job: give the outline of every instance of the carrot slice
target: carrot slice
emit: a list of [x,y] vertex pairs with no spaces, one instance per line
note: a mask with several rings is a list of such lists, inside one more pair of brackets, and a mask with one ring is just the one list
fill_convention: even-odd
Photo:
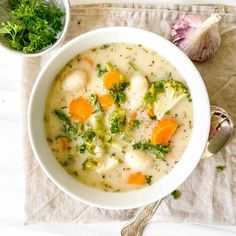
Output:
[[119,83],[120,81],[121,74],[117,71],[111,71],[106,73],[105,74],[103,79],[104,87],[107,89],[111,89],[114,85]]
[[148,116],[150,117],[154,116],[154,110],[152,105],[147,111]]
[[98,96],[98,101],[104,109],[107,109],[112,106],[114,102],[113,101],[113,97],[110,95],[109,94],[105,94],[105,95]]
[[141,173],[133,173],[135,174],[130,174],[128,178],[128,184],[144,185],[146,182],[146,180],[145,175],[144,175]]
[[80,98],[72,100],[69,106],[69,110],[71,114],[72,119],[78,121],[82,122],[83,123],[90,117],[93,111],[93,107],[91,103],[86,99],[82,97],[80,97]]
[[175,133],[178,126],[178,124],[176,121],[176,120],[169,118],[165,118],[163,119],[157,123],[157,126],[153,129],[152,136],[152,143],[157,144],[168,144],[169,141],[173,135]]

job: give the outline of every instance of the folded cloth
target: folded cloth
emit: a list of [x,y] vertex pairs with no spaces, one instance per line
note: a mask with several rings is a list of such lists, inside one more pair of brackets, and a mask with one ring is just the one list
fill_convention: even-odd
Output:
[[[236,115],[236,43],[236,8],[223,6],[203,5],[164,5],[112,4],[101,4],[97,5],[72,5],[72,20],[66,41],[90,30],[108,26],[129,26],[141,28],[154,32],[169,39],[172,22],[188,13],[193,12],[205,16],[215,12],[222,12],[222,19],[219,26],[222,38],[222,44],[213,58],[203,63],[195,63],[205,82],[210,98],[211,104],[222,106],[231,114],[235,121]],[[230,144],[213,158],[202,160],[192,174],[179,188],[182,196],[177,200],[166,198],[154,216],[152,221],[173,222],[194,222],[211,224],[236,225],[236,137],[235,134]],[[45,56],[34,58],[26,58],[23,63],[22,92],[23,138],[24,146],[23,150],[26,182],[26,198],[25,202],[26,224],[55,223],[102,222],[116,220],[127,220],[134,215],[136,210],[105,210],[89,206],[73,199],[57,188],[47,177],[37,163],[29,143],[26,122],[27,105],[32,87],[39,71],[43,65],[55,51]],[[226,166],[225,170],[219,174],[216,170],[217,165]]]

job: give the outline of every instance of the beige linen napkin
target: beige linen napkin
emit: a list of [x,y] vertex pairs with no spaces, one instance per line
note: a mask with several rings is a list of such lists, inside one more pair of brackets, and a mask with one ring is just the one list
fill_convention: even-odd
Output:
[[[101,4],[99,5],[88,5],[72,6],[72,23],[66,41],[87,31],[106,26],[131,26],[145,29],[169,38],[171,25],[174,20],[189,12],[194,12],[206,16],[219,11],[223,12],[223,18],[220,24],[220,29],[222,36],[222,44],[214,57],[205,63],[195,63],[206,84],[212,104],[222,106],[236,119],[236,100],[235,96],[236,84],[236,8],[223,6],[177,5],[143,5],[131,4],[121,5]],[[193,222],[213,224],[235,225],[236,220],[236,137],[235,135],[231,143],[214,158],[202,160],[192,174],[179,188],[182,197],[176,201],[169,197],[164,200],[154,217],[152,221],[179,222]],[[25,207],[26,217],[25,221],[27,224],[56,223],[101,222],[115,220],[127,220],[134,215],[135,210],[105,210],[92,207],[75,200],[58,189],[45,175],[35,159],[30,146],[27,133],[26,122],[27,105],[32,87],[39,71],[50,55],[39,58],[25,59],[23,67],[22,90],[22,106],[24,126],[23,132],[25,173],[26,179],[26,196]],[[227,166],[223,173],[217,173],[215,168],[219,165]]]

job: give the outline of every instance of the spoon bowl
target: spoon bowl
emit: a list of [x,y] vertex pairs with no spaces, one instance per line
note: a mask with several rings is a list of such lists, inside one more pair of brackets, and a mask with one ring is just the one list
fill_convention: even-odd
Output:
[[211,106],[211,125],[210,130],[209,137],[203,158],[207,158],[212,156],[219,152],[229,141],[232,136],[234,124],[232,119],[230,115],[224,110],[220,107],[216,106]]

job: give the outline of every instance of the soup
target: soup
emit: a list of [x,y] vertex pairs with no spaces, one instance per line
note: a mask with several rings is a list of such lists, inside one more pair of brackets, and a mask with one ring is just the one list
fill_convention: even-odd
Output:
[[88,50],[78,55],[69,62],[56,77],[51,86],[47,99],[45,109],[45,130],[48,142],[54,156],[67,172],[84,184],[106,191],[114,192],[135,190],[151,185],[170,172],[178,162],[183,154],[191,136],[192,120],[192,111],[191,96],[180,74],[171,64],[157,53],[142,46],[123,43],[113,43]]

